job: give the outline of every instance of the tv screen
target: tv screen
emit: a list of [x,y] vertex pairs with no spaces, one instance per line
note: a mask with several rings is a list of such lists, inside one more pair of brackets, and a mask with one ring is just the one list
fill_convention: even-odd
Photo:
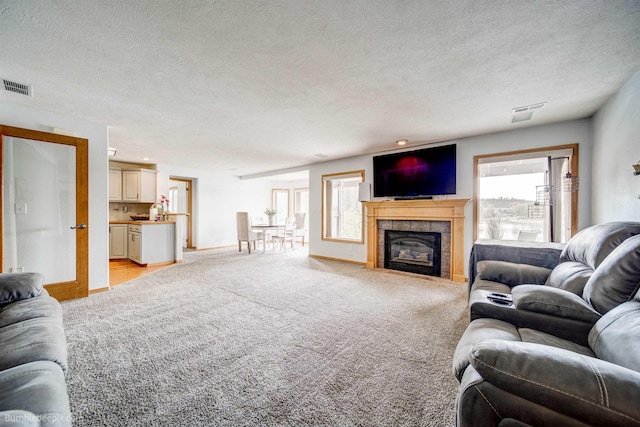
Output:
[[456,144],[373,157],[374,175],[374,197],[419,197],[452,194],[456,194]]

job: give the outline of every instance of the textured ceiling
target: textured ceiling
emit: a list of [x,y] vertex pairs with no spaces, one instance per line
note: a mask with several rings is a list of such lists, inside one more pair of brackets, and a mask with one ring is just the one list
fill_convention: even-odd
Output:
[[[523,1],[299,0],[156,0],[152,1],[106,0],[0,0],[0,77],[32,85],[36,96],[30,98],[0,90],[0,99],[110,125],[110,145],[118,149],[117,161],[137,161],[148,156],[152,162],[245,175],[319,162],[318,153],[326,154],[328,160],[390,149],[396,139],[407,138],[413,143],[444,140],[590,116],[640,68],[640,1],[590,0]],[[540,102],[549,103],[526,122],[511,124],[511,109]]]

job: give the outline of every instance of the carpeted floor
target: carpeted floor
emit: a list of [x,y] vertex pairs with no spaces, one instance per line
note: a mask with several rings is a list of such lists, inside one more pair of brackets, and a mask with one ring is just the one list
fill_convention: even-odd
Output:
[[453,426],[455,397],[458,385],[450,369],[454,348],[468,321],[465,285],[393,272],[368,270],[359,265],[309,258],[305,249],[292,251],[245,254],[229,249],[185,254],[185,262],[94,295],[62,304],[68,341],[70,370],[67,380],[75,426],[197,426],[214,425],[441,426]]

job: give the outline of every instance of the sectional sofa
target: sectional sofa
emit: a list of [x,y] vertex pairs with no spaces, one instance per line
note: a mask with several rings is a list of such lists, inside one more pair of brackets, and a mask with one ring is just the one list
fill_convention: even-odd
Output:
[[[456,407],[456,422],[458,426],[535,425],[583,426],[588,425],[640,425],[640,408],[637,404],[640,386],[640,222],[616,222],[593,226],[581,231],[564,247],[553,268],[502,260],[476,259],[476,274],[470,286],[470,323],[459,342],[454,355],[453,371],[460,384]],[[549,247],[541,246],[539,255],[527,258],[548,261]],[[505,251],[514,251],[505,245]]]
[[43,288],[43,275],[36,273],[0,274],[0,426],[70,426],[72,422],[65,380],[67,369],[67,347],[60,304]]

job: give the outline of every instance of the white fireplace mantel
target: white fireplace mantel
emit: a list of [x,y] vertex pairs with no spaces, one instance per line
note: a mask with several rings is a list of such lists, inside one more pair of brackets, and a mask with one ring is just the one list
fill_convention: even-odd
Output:
[[464,265],[464,208],[471,199],[446,199],[444,200],[423,200],[377,201],[364,203],[366,209],[367,231],[367,268],[377,268],[378,250],[377,240],[378,230],[378,220],[412,220],[435,221],[451,221],[451,251],[450,276],[453,281],[460,282],[465,282]]

